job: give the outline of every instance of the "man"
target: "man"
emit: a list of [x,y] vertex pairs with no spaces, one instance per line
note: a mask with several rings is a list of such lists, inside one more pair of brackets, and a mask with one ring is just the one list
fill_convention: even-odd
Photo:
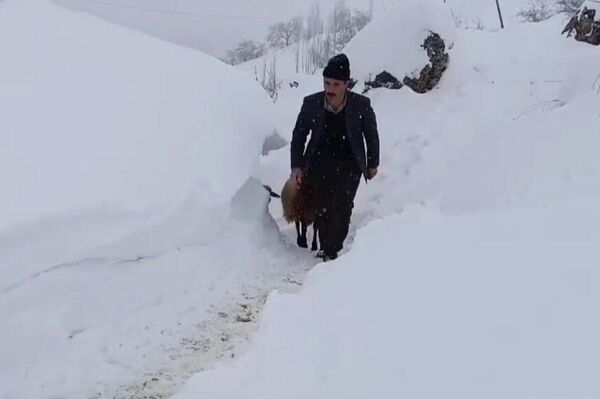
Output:
[[[342,53],[330,59],[323,73],[325,90],[305,97],[303,104],[294,129],[291,145],[291,179],[299,183],[304,179],[315,187],[319,200],[319,210],[316,223],[321,247],[320,257],[326,260],[336,259],[348,234],[349,226],[355,197],[362,175],[367,180],[371,180],[377,175],[379,163],[379,140],[375,114],[367,97],[349,91],[350,67],[348,58]],[[305,150],[306,139],[310,132],[311,137]]]

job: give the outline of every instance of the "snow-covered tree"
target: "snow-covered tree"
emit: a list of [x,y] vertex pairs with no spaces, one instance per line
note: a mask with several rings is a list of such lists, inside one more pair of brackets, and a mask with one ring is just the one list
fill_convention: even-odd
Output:
[[252,59],[258,58],[262,56],[265,52],[265,48],[264,44],[256,42],[252,40],[245,40],[240,42],[235,49],[228,51],[226,61],[231,64],[234,65],[248,61]]
[[330,33],[328,33],[313,38],[308,45],[306,50],[307,52],[305,61],[305,72],[310,73],[314,73],[316,69],[324,67],[327,63],[330,57],[334,55],[333,43],[333,39]]
[[372,19],[372,10],[366,11],[354,10],[352,17],[352,24],[355,30],[355,34],[364,28]]
[[340,52],[349,41],[354,36],[355,32],[353,25],[352,14],[350,8],[345,3],[345,1],[341,0],[335,6],[329,22],[328,31],[333,42],[332,47],[334,52]]
[[530,0],[527,8],[521,10],[518,15],[521,19],[526,22],[540,22],[548,19],[554,15],[555,13],[554,9],[546,2],[542,0]]
[[294,27],[291,20],[287,22],[283,22],[277,23],[269,27],[267,37],[267,41],[270,46],[278,48],[284,48],[289,46],[292,44],[292,40],[294,36]]
[[340,0],[335,6],[331,16],[328,31],[330,34],[333,41],[333,52],[341,52],[348,42],[371,21],[371,11],[363,11],[357,10],[351,11],[349,7],[346,5],[344,0]]
[[319,3],[315,3],[311,8],[307,17],[307,24],[305,34],[305,39],[309,40],[319,35],[323,34],[324,30],[324,24]]
[[258,83],[265,89],[274,102],[277,100],[279,92],[281,88],[283,81],[278,78],[277,71],[277,60],[275,56],[269,63],[267,67],[267,61],[268,60],[264,59],[260,70],[255,66],[255,78]]
[[304,18],[301,16],[299,16],[294,18],[290,21],[292,28],[292,43],[297,43],[302,40],[302,37],[305,30]]
[[583,4],[585,0],[556,0],[557,12],[566,14],[571,15],[575,15]]

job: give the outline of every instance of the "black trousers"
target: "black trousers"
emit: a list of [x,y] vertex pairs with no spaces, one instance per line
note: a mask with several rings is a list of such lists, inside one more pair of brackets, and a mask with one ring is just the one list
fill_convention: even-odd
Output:
[[362,174],[354,158],[334,159],[322,157],[312,162],[307,171],[307,180],[314,185],[317,195],[318,209],[316,223],[321,248],[327,254],[338,253],[343,247],[344,241],[347,237],[355,198]]

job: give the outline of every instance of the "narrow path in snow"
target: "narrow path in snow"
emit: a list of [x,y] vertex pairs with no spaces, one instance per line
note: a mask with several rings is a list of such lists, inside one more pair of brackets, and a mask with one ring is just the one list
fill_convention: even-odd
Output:
[[[187,338],[182,338],[178,346],[167,348],[168,359],[160,369],[150,371],[132,384],[120,387],[115,397],[121,399],[166,398],[175,393],[193,374],[212,367],[216,362],[234,357],[243,351],[251,336],[258,326],[260,315],[268,295],[274,290],[293,292],[301,287],[308,271],[321,262],[309,250],[301,249],[296,246],[296,233],[293,225],[288,225],[283,221],[280,200],[273,200],[270,205],[270,212],[276,220],[288,251],[288,256],[277,259],[278,267],[274,270],[266,271],[252,279],[239,279],[225,302],[210,304],[206,319],[198,320]],[[341,256],[350,251],[358,230],[375,220],[393,213],[402,211],[403,203],[390,207],[381,204],[381,199],[385,194],[387,184],[398,184],[394,182],[386,182],[389,172],[383,167],[381,176],[376,180],[367,184],[362,181],[358,194],[349,234]],[[273,184],[274,190],[278,181],[284,181],[287,173],[287,155],[290,147],[285,147],[266,157],[264,183]],[[405,139],[411,155],[403,163],[403,179],[411,179],[410,170],[422,160],[421,152],[427,141],[413,134]],[[312,237],[312,227],[309,231],[309,242]]]
[[312,253],[296,247],[295,240],[295,230],[289,226],[285,226],[278,220],[284,242],[290,253],[290,257],[278,259],[278,271],[265,271],[262,275],[237,279],[235,286],[230,289],[230,294],[224,302],[210,304],[204,318],[197,321],[189,336],[180,338],[179,345],[165,349],[167,358],[160,369],[147,372],[137,381],[131,384],[122,386],[116,392],[115,399],[168,398],[194,374],[211,367],[219,360],[235,357],[238,352],[242,351],[251,334],[257,327],[258,320],[268,294],[274,290],[292,292],[301,286],[306,275],[319,261]]

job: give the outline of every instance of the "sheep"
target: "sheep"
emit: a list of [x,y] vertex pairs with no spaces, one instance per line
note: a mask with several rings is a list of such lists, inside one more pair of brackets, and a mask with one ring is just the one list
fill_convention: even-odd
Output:
[[316,222],[317,212],[317,195],[313,186],[304,180],[299,184],[289,178],[282,189],[281,198],[284,218],[288,223],[295,222],[297,235],[297,245],[302,248],[308,248],[307,237],[306,237],[308,226],[313,225],[313,238],[311,250],[314,251],[318,250],[317,238],[318,232],[318,227]]

